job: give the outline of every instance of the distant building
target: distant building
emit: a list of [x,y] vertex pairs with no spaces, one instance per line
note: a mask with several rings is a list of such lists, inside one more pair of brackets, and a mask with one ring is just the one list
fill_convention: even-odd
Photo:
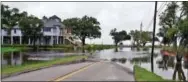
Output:
[[[48,18],[44,16],[43,16],[42,20],[44,24],[44,26],[41,30],[43,34],[43,37],[42,37],[35,42],[38,44],[42,45],[46,45],[63,44],[74,44],[81,45],[79,44],[80,42],[76,39],[78,38],[73,38],[74,36],[72,34],[72,29],[70,28],[66,28],[66,26],[61,23],[61,19],[55,15],[53,16]],[[2,39],[1,40],[2,44],[26,44],[30,45],[34,43],[32,42],[31,42],[30,38],[25,42],[23,42],[23,37],[22,32],[19,26],[17,25],[15,26],[11,29],[11,31],[10,35],[8,34],[7,29],[3,28],[1,30],[1,35]]]

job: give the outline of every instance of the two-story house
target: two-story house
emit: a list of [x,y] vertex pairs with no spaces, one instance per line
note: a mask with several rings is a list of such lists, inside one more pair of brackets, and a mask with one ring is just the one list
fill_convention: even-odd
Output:
[[46,45],[51,44],[49,45],[58,44],[76,44],[80,45],[79,41],[75,38],[73,38],[72,31],[72,29],[71,28],[67,28],[66,26],[62,24],[61,19],[55,15],[53,16],[48,18],[44,16],[42,20],[43,20],[44,23],[43,34],[44,39],[43,37],[42,41],[43,39],[42,44],[48,44]]
[[8,30],[6,28],[2,28],[1,31],[1,40],[2,44],[22,44],[22,34],[21,30],[17,24],[16,26],[14,26],[11,30],[9,34],[8,35]]
[[[81,43],[76,39],[72,37],[74,36],[71,34],[72,30],[71,28],[66,28],[66,26],[61,23],[61,19],[55,15],[53,16],[52,16],[48,18],[44,16],[43,16],[42,20],[44,24],[44,26],[41,30],[43,34],[43,38],[42,36],[39,40],[38,39],[36,43],[42,45],[46,45],[63,44],[77,44]],[[7,29],[1,29],[1,37],[2,35],[1,40],[2,44],[21,44],[23,43],[22,38],[23,38],[22,36],[22,32],[19,26],[18,25],[14,26],[11,30],[10,36],[9,33],[8,35]],[[33,44],[33,42],[28,39],[27,44]]]
[[66,26],[61,23],[61,19],[55,15],[53,16],[48,18],[44,16],[42,20],[43,20],[44,26],[42,30],[43,34],[42,42],[41,43],[46,45],[51,44],[49,45],[58,44],[63,44],[63,39],[64,39],[62,35],[62,32],[65,27]]

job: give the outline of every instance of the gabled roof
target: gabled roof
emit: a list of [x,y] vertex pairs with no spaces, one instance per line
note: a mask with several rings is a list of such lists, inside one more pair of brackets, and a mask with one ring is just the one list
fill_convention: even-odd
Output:
[[61,20],[58,16],[54,15],[51,17],[48,18],[51,19],[59,19],[61,22]]
[[59,27],[64,28],[66,26],[64,25],[60,22],[58,22],[54,20],[49,20],[45,22],[44,23],[44,27],[54,27],[56,25],[61,26]]
[[[61,28],[65,28],[65,25],[61,23],[61,20],[58,16],[54,15],[48,18],[45,16],[43,16],[43,20],[42,18],[44,25],[44,27],[54,27],[56,25],[60,26]],[[60,20],[58,21],[54,20],[56,19]]]

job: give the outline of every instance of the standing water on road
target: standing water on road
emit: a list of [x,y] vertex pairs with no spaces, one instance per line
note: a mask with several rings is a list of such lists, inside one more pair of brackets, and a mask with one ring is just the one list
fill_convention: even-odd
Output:
[[[120,63],[121,62],[117,62],[117,63],[130,69],[131,70],[133,70],[133,66],[136,64],[142,67],[148,69],[146,70],[151,71],[150,55],[151,50],[145,51],[141,51],[131,50],[131,48],[124,48],[118,52],[114,52],[114,49],[103,50],[99,52],[94,53],[96,54],[96,58],[105,59],[109,60],[110,62],[113,59],[126,59],[125,61]],[[167,59],[165,60],[168,62],[164,63],[164,59],[165,59],[160,52],[160,49],[155,49],[154,52],[154,73],[158,74],[157,75],[161,76],[165,79],[172,79],[174,71],[175,64],[176,62],[175,57],[170,57]],[[182,62],[182,67],[184,74],[187,80],[188,74],[188,67],[186,62]]]

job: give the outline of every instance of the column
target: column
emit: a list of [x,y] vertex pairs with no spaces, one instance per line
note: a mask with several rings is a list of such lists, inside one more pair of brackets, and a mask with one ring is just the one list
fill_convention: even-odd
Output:
[[2,36],[1,41],[3,45],[4,43],[4,36]]
[[65,37],[63,35],[63,44],[65,44]]
[[22,36],[20,36],[20,46],[22,43]]
[[57,39],[57,44],[59,44],[59,36],[55,37],[57,38],[56,41]]
[[13,36],[11,34],[11,46],[13,43]]
[[53,45],[53,36],[51,36],[51,45]]

